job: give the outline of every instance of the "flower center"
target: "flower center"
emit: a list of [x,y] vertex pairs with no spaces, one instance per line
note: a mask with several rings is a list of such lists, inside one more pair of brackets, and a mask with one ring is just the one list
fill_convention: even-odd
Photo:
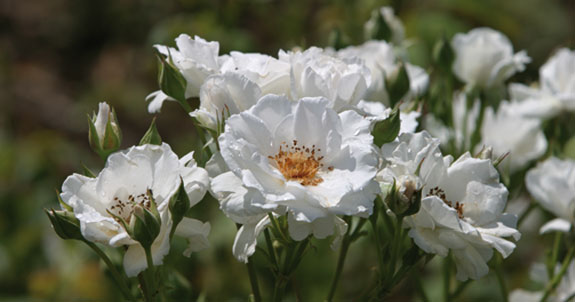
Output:
[[[316,152],[322,151],[318,147],[317,151],[314,144],[311,148],[304,146],[297,146],[297,140],[293,140],[293,144],[290,148],[284,141],[280,146],[279,151],[275,156],[268,156],[268,158],[274,161],[278,169],[283,175],[288,180],[296,181],[305,186],[314,186],[324,181],[321,177],[317,175],[319,169],[324,166],[321,162],[323,156],[316,157]],[[329,166],[328,170],[332,170],[334,168]]]
[[108,212],[114,216],[121,218],[128,223],[130,223],[130,220],[135,207],[138,205],[143,207],[147,209],[150,209],[151,204],[149,196],[145,192],[137,195],[128,193],[125,188],[121,188],[115,195],[112,202],[112,206],[107,209]]
[[438,187],[431,188],[427,196],[435,196],[439,197],[442,201],[450,207],[456,210],[459,218],[462,219],[464,218],[463,213],[463,206],[465,205],[459,202],[455,202],[455,205],[450,201],[446,199],[446,196],[444,190]]

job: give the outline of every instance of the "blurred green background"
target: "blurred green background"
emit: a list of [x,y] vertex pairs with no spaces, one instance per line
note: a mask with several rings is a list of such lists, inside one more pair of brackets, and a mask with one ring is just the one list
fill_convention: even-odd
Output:
[[[278,50],[299,46],[326,46],[329,34],[335,28],[339,28],[355,43],[362,43],[362,27],[373,9],[383,5],[392,5],[406,26],[406,36],[411,42],[410,61],[425,67],[429,66],[432,46],[438,38],[480,26],[488,26],[503,32],[512,40],[516,51],[526,49],[533,60],[525,72],[515,76],[512,80],[528,82],[537,80],[539,67],[557,47],[575,47],[575,0],[498,0],[470,1],[460,0],[359,1],[251,0],[158,1],[144,0],[0,0],[0,300],[15,301],[53,300],[58,301],[100,301],[120,298],[92,250],[79,243],[60,240],[53,232],[42,209],[57,207],[55,192],[70,173],[81,171],[82,162],[97,172],[104,164],[88,147],[86,114],[96,111],[98,102],[106,101],[115,107],[124,135],[123,147],[137,144],[153,117],[147,113],[144,97],[157,89],[155,59],[151,45],[155,43],[173,45],[173,39],[181,32],[220,42],[220,54],[235,50],[276,55]],[[166,264],[179,272],[180,291],[175,293],[181,300],[204,298],[209,301],[246,300],[249,290],[246,269],[231,256],[231,248],[236,227],[219,211],[216,201],[208,199],[197,207],[195,217],[212,223],[211,248],[186,258],[180,256],[184,243],[178,242]],[[324,299],[335,267],[337,254],[316,239],[315,249],[308,253],[297,274],[298,297],[306,301],[318,301]],[[197,145],[192,122],[175,103],[167,103],[156,121],[163,139],[181,156]],[[370,237],[351,247],[338,295],[343,299],[354,299],[372,277],[373,250],[366,248]],[[518,245],[518,249],[505,264],[510,288],[527,285],[528,279],[525,273],[531,262],[542,257],[542,250],[550,238],[535,238],[537,225],[521,231],[527,232]],[[500,298],[496,290],[484,290],[496,284],[495,277],[491,275],[470,285],[462,299],[466,301],[496,301]],[[432,263],[421,275],[431,296],[435,298],[439,282],[437,263]],[[409,278],[394,295],[397,301],[411,301],[413,285]],[[266,271],[261,269],[262,285],[266,293]]]

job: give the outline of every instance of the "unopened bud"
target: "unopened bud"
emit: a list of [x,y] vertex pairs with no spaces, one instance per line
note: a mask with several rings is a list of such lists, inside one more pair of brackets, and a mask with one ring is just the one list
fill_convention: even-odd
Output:
[[480,159],[487,159],[491,160],[493,155],[493,148],[490,146],[483,146],[482,149],[473,157]]
[[390,209],[398,216],[407,216],[412,215],[418,212],[420,207],[421,201],[421,194],[422,190],[417,186],[416,182],[411,179],[407,179],[401,183],[398,189],[395,182],[391,189],[388,193],[386,197],[385,201]]
[[105,158],[111,153],[117,151],[120,147],[122,138],[121,131],[118,124],[115,112],[106,102],[100,102],[98,113],[89,118],[89,140],[91,148],[102,157]]
[[158,235],[159,235],[161,226],[161,221],[152,212],[140,205],[136,205],[130,218],[130,222],[128,226],[128,232],[131,238],[139,242],[145,249],[151,247],[151,246]]
[[73,213],[68,211],[62,210],[53,210],[45,210],[46,213],[57,235],[63,239],[85,240],[81,232],[79,220],[75,217]]
[[439,68],[441,70],[448,73],[451,72],[452,65],[455,57],[455,54],[448,39],[445,37],[436,42],[433,51],[433,58],[436,64]]

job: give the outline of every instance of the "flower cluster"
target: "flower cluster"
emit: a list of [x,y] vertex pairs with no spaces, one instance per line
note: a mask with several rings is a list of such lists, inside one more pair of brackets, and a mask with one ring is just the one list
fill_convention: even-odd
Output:
[[[219,43],[183,34],[176,38],[177,48],[155,45],[161,62],[160,89],[149,95],[148,112],[158,113],[166,100],[177,101],[199,127],[199,137],[209,139],[202,150],[211,158],[202,169],[189,153],[180,159],[160,137],[153,123],[139,145],[118,152],[122,136],[114,111],[104,102],[90,122],[90,143],[107,163],[98,175],[72,175],[64,181],[61,196],[62,211],[49,213],[56,230],[62,237],[126,248],[123,266],[128,277],[144,274],[142,290],[145,298],[154,297],[152,267],[161,265],[174,235],[188,239],[186,254],[208,247],[209,224],[187,217],[189,208],[203,199],[206,192],[216,199],[222,212],[238,225],[232,252],[239,261],[253,265],[251,256],[260,248],[271,263],[275,279],[274,298],[280,297],[289,278],[309,246],[310,241],[331,237],[331,249],[341,248],[343,260],[350,244],[365,234],[361,227],[370,222],[378,260],[376,284],[371,295],[380,300],[417,264],[436,255],[447,259],[447,275],[454,262],[457,280],[478,279],[488,274],[494,250],[506,258],[513,252],[521,235],[517,228],[517,216],[505,211],[510,189],[503,182],[498,167],[505,178],[518,175],[547,152],[548,142],[542,127],[543,119],[575,109],[575,76],[573,72],[574,52],[561,48],[541,69],[540,88],[509,84],[509,98],[494,96],[493,91],[505,87],[505,81],[531,61],[524,50],[514,54],[510,41],[502,33],[486,28],[474,29],[439,45],[437,63],[449,65],[439,71],[450,73],[450,90],[438,97],[427,91],[433,80],[423,68],[407,62],[403,26],[389,7],[376,11],[366,26],[367,42],[356,46],[279,50],[277,56],[235,51],[220,55]],[[541,234],[550,231],[572,232],[575,209],[575,163],[553,157],[527,172],[525,181],[530,194],[547,210],[558,217],[542,227]],[[263,232],[265,247],[258,239]]]

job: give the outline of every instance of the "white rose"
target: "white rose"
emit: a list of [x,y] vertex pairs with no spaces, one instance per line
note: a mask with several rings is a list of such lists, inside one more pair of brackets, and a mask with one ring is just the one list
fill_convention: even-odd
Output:
[[292,100],[296,100],[306,97],[316,97],[321,96],[328,99],[330,107],[339,112],[350,108],[356,105],[362,99],[371,83],[371,78],[369,69],[359,59],[349,60],[342,60],[327,54],[321,49],[316,47],[312,47],[302,52],[280,52],[280,60],[291,63],[291,89],[290,96]]
[[[192,206],[203,198],[209,183],[207,172],[197,166],[190,154],[180,160],[166,143],[160,146],[152,145],[137,146],[109,156],[105,167],[95,179],[77,174],[70,175],[63,184],[61,196],[64,202],[71,206],[80,223],[81,232],[87,240],[115,247],[128,246],[124,259],[124,268],[128,276],[134,276],[147,268],[145,253],[141,245],[129,236],[126,230],[110,213],[129,221],[136,206],[150,207],[150,203],[146,195],[147,189],[151,190],[161,218],[161,228],[160,233],[151,246],[152,257],[154,265],[161,265],[170,248],[169,235],[172,225],[171,215],[168,208],[169,199],[178,191],[181,177]],[[208,246],[207,237],[211,226],[194,219],[185,218],[176,228],[176,234],[189,239],[190,244],[185,254]]]
[[267,95],[250,109],[229,118],[224,132],[219,139],[221,154],[230,171],[212,179],[212,192],[219,199],[222,210],[235,221],[244,225],[238,232],[234,246],[234,255],[243,262],[254,252],[257,235],[269,222],[266,217],[270,213],[277,215],[288,214],[289,233],[294,240],[302,240],[311,234],[318,238],[324,238],[335,233],[340,238],[348,227],[337,215],[350,215],[367,217],[371,214],[374,199],[379,190],[374,178],[377,171],[378,160],[370,131],[370,122],[352,110],[338,114],[328,107],[330,103],[326,98],[305,98],[293,103],[285,96]]
[[541,234],[552,231],[568,232],[573,226],[575,219],[575,161],[569,159],[563,160],[552,157],[540,163],[536,167],[528,171],[525,180],[526,186],[531,195],[538,201],[541,206],[558,217],[542,226],[540,230]]
[[476,28],[465,34],[456,34],[452,40],[451,44],[455,53],[455,60],[452,67],[455,75],[462,81],[470,85],[485,88],[502,83],[516,72],[524,70],[525,64],[531,61],[524,50],[513,55],[513,46],[506,36],[499,32],[489,28]]
[[213,75],[206,79],[200,90],[200,107],[189,114],[196,118],[203,127],[216,131],[219,123],[223,123],[229,116],[236,114],[248,109],[253,106],[262,94],[261,90],[258,85],[239,73],[228,72],[221,75]]
[[561,48],[539,69],[540,79],[540,88],[529,87],[522,84],[510,84],[509,89],[513,102],[514,110],[520,114],[528,117],[545,118],[550,118],[562,111],[575,111],[575,52],[565,48]]
[[288,62],[281,61],[273,57],[267,55],[255,53],[243,53],[234,51],[230,53],[230,58],[221,68],[221,72],[232,72],[239,73],[258,85],[262,92],[262,95],[270,94],[287,95],[290,89],[290,66]]
[[477,279],[488,273],[487,261],[492,257],[494,247],[506,258],[513,250],[516,245],[502,238],[512,236],[517,240],[521,234],[515,229],[516,217],[504,213],[508,191],[499,181],[497,172],[489,160],[476,159],[465,153],[453,164],[451,156],[443,157],[439,149],[439,140],[431,137],[427,132],[413,133],[402,134],[395,142],[382,146],[382,155],[387,164],[378,174],[377,179],[383,187],[387,187],[395,182],[397,187],[401,190],[408,185],[415,184],[415,190],[422,190],[421,208],[417,214],[405,218],[405,224],[410,228],[409,235],[419,247],[428,253],[434,253],[446,258],[450,250],[455,258],[458,280],[464,280],[468,278]]
[[492,147],[494,151],[495,156],[499,156],[509,152],[508,157],[500,164],[503,166],[508,166],[511,172],[516,171],[526,166],[529,162],[538,158],[544,154],[547,148],[547,141],[541,128],[541,124],[539,120],[528,118],[517,114],[509,103],[504,101],[500,105],[496,114],[491,107],[485,108],[484,117],[481,130],[482,142],[476,146],[477,152],[483,145]]

